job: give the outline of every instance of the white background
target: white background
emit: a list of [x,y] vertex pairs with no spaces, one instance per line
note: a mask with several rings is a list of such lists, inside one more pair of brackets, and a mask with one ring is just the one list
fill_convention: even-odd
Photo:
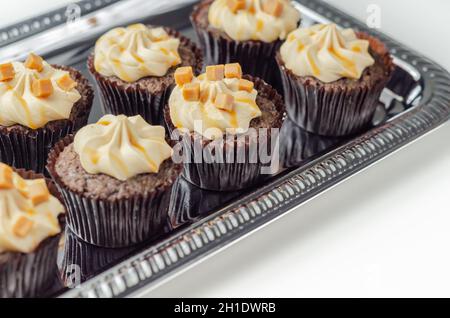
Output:
[[[290,214],[152,292],[147,296],[168,297],[270,297],[387,296],[450,296],[450,130],[449,124],[443,127],[296,210]],[[450,70],[450,0],[327,0],[332,4],[365,21],[367,5],[374,3],[381,7],[381,30],[438,62]],[[65,0],[15,0],[2,7],[2,25],[70,2]]]

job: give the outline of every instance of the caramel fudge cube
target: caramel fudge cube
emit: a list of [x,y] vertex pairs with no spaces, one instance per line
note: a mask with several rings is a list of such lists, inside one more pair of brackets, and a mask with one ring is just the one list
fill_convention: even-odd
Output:
[[228,78],[238,78],[238,79],[242,78],[242,71],[241,67],[239,63],[233,63],[231,64],[226,64],[225,67],[225,77]]
[[5,64],[1,64],[0,67],[0,81],[9,81],[13,79],[14,79],[15,73],[14,67],[13,67],[12,63],[7,63]]
[[43,61],[42,57],[32,53],[30,53],[25,63],[25,67],[36,70],[36,71],[41,72],[43,69]]
[[45,202],[49,200],[50,194],[46,183],[44,179],[39,179],[28,185],[28,197],[34,205],[37,205],[41,203]]
[[265,0],[262,7],[264,12],[273,16],[277,17],[281,16],[282,13],[284,8],[283,9],[283,5],[280,0]]
[[227,111],[231,111],[233,110],[234,102],[234,98],[232,95],[223,93],[219,93],[216,97],[215,104],[216,107],[223,110]]
[[206,69],[206,77],[208,81],[219,81],[223,79],[224,77],[224,65],[215,65],[213,66],[207,66]]
[[15,236],[20,237],[25,237],[31,230],[34,224],[35,223],[24,216],[20,216],[13,227],[13,232]]
[[232,13],[236,13],[238,10],[242,10],[246,8],[246,1],[244,0],[227,0],[227,5],[230,10]]
[[238,89],[241,90],[246,91],[250,93],[253,89],[254,87],[254,83],[248,80],[242,79],[241,78],[238,84]]
[[69,91],[73,89],[77,86],[77,82],[73,80],[69,74],[65,74],[57,80],[57,84],[61,89],[65,91]]
[[0,189],[9,189],[13,188],[13,172],[12,168],[4,164],[0,163]]
[[187,101],[198,101],[200,98],[200,84],[198,83],[189,83],[183,86],[183,98]]
[[191,66],[187,66],[185,67],[179,67],[175,72],[174,76],[176,84],[181,86],[183,85],[191,82],[193,78],[193,71]]
[[53,88],[52,83],[50,79],[37,79],[39,80],[34,80],[32,84],[32,91],[35,96],[39,98],[46,98],[50,96],[53,92]]

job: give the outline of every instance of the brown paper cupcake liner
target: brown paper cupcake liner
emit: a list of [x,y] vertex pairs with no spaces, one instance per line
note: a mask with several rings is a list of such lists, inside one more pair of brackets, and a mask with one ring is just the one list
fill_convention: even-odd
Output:
[[69,119],[50,122],[43,127],[34,130],[26,127],[17,125],[10,127],[0,126],[0,161],[16,168],[30,170],[47,175],[45,168],[49,151],[53,146],[57,142],[66,136],[77,131],[87,124],[92,104],[94,94],[91,86],[81,73],[70,67],[54,66],[60,69],[69,71],[72,77],[78,84],[78,88],[82,97],[74,106]]
[[99,247],[89,244],[81,240],[67,227],[65,234],[64,252],[59,270],[61,279],[66,286],[70,288],[74,284],[81,283],[87,280],[107,267],[112,265],[126,256],[133,252],[134,248],[115,248],[115,249]]
[[[57,261],[58,247],[61,236],[60,234],[53,237],[48,238],[41,243],[33,253],[26,254],[24,253],[0,253],[0,298],[17,298],[40,297],[45,296],[45,293],[54,281],[58,271],[57,266]],[[15,171],[24,178],[29,179],[43,178],[43,176],[30,171],[20,170]],[[60,200],[60,195],[55,186],[49,179],[46,179],[50,192]],[[64,216],[60,216],[60,223],[63,230],[64,227]]]
[[110,200],[91,198],[88,193],[77,193],[67,188],[55,170],[56,161],[64,148],[73,142],[73,136],[68,136],[55,145],[49,156],[47,168],[56,185],[62,194],[67,208],[67,222],[73,233],[84,241],[97,246],[115,248],[131,246],[150,239],[162,231],[166,222],[170,197],[171,187],[161,187],[146,195],[135,196],[128,199]]
[[282,42],[278,40],[270,43],[259,41],[236,41],[228,37],[224,37],[217,32],[213,32],[196,23],[196,17],[202,7],[211,5],[212,1],[203,1],[195,7],[191,17],[191,22],[198,37],[199,42],[203,50],[206,64],[223,64],[239,62],[242,68],[244,74],[249,74],[264,80],[276,89],[281,91],[281,79],[275,58],[276,53]]
[[[269,128],[266,139],[266,136],[260,136],[258,131],[256,136],[244,140],[238,136],[234,136],[235,139],[215,141],[210,142],[197,133],[190,133],[187,138],[182,138],[181,143],[184,152],[187,150],[186,160],[184,164],[183,177],[193,184],[203,189],[217,191],[235,191],[241,189],[247,188],[263,180],[267,175],[261,173],[261,169],[270,166],[272,162],[266,163],[262,162],[259,149],[269,149],[272,142],[273,137]],[[279,117],[276,126],[271,128],[281,128],[284,109],[283,100],[276,90],[262,80],[247,75],[245,78],[253,82],[258,93],[264,96],[275,104]],[[221,162],[211,162],[211,156],[217,156],[212,149],[216,148],[216,142],[221,143],[222,153]],[[170,118],[170,114],[169,105],[165,106],[164,113],[166,124],[171,133],[175,128]],[[196,147],[202,149],[202,159],[200,163],[196,163],[196,152],[192,150]],[[245,160],[236,160],[241,153],[245,153]],[[256,142],[257,146],[253,146]]]
[[[134,83],[124,83],[113,77],[107,77],[102,75],[95,70],[94,61],[94,52],[88,58],[87,66],[89,70],[96,82],[101,94],[103,112],[116,115],[123,114],[129,116],[141,115],[146,121],[154,125],[162,124],[162,111],[173,85],[167,85],[160,91],[156,92],[152,92],[142,85]],[[201,72],[203,65],[203,55],[200,49],[189,39],[173,29],[165,28],[169,35],[180,39],[180,46],[185,47],[195,54],[196,60],[196,65],[193,65],[193,69],[196,74]]]
[[392,60],[386,47],[377,39],[362,33],[358,33],[359,37],[369,40],[371,50],[385,71],[383,77],[371,82],[358,81],[358,85],[348,86],[344,82],[335,85],[321,82],[310,77],[297,77],[293,72],[286,68],[279,52],[276,57],[281,74],[287,113],[291,119],[307,131],[324,136],[343,136],[357,133],[369,126],[379,102],[379,98],[390,78],[394,68]]

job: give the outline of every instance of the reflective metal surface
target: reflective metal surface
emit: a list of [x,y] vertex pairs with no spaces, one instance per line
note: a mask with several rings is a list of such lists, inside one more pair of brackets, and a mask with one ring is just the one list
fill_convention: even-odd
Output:
[[[320,1],[302,0],[297,5],[303,16],[302,24],[332,21],[343,27],[352,27],[372,34],[382,39],[388,46],[395,57],[396,69],[393,77],[384,92],[371,129],[359,135],[345,138],[324,138],[304,131],[288,119],[283,126],[280,148],[281,170],[263,183],[240,193],[218,193],[199,189],[180,179],[174,188],[169,216],[164,234],[146,243],[129,249],[119,250],[100,249],[81,242],[68,231],[61,249],[60,272],[54,288],[49,293],[66,297],[119,297],[137,295],[148,290],[236,242],[362,170],[448,121],[450,114],[450,75],[440,67],[422,56]],[[38,48],[54,63],[72,65],[87,74],[85,62],[97,36],[114,25],[140,21],[174,27],[187,36],[194,38],[188,17],[193,6],[189,5],[173,11],[149,16],[150,12],[163,12],[168,8],[134,10],[139,16],[121,13],[115,17],[113,7],[94,12],[96,19],[94,26],[90,25],[88,16],[80,20],[76,36],[68,36],[56,46],[49,46],[45,39],[51,36],[54,41],[67,26],[58,25],[57,30],[51,30],[0,49],[0,57],[20,57],[33,47],[38,38],[44,44]],[[75,289],[64,288],[63,284],[72,286],[73,271],[85,283]],[[98,119],[101,114],[99,102],[97,97],[90,121]],[[140,2],[129,0],[116,5],[127,5]]]

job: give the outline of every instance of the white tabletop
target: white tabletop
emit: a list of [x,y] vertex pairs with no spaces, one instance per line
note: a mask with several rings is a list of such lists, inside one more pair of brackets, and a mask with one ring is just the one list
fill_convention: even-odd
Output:
[[[405,296],[450,296],[450,254],[447,249],[450,244],[450,149],[449,144],[450,124],[441,128],[310,202],[288,215],[148,294],[153,297],[252,297]],[[366,8],[370,4],[379,4],[381,11],[381,30],[440,63],[450,70],[449,18],[450,2],[443,0],[418,0],[402,1],[380,0],[327,0],[332,4],[363,20],[367,18]],[[16,0],[3,9],[1,25],[71,2],[66,0]]]

